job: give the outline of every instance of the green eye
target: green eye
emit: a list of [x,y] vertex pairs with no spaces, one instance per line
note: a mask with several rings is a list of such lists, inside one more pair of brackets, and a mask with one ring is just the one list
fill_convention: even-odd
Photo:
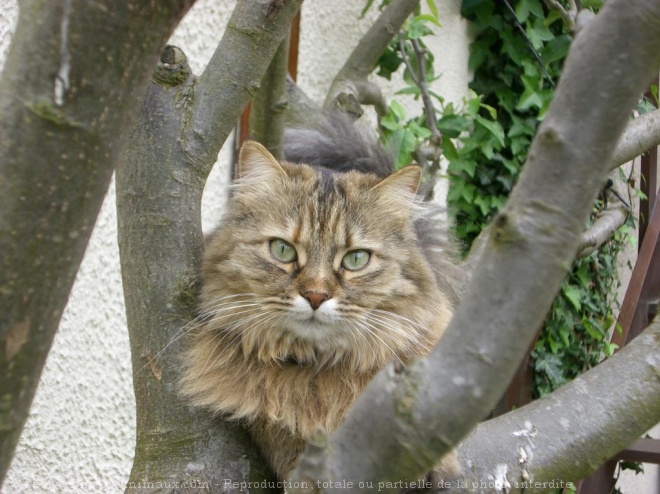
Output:
[[369,261],[370,257],[370,253],[365,250],[355,250],[347,253],[343,258],[341,264],[344,268],[350,271],[357,271],[365,267]]
[[294,262],[297,258],[297,254],[295,249],[292,245],[285,241],[281,239],[272,239],[269,245],[272,256],[277,260],[284,263],[289,263]]

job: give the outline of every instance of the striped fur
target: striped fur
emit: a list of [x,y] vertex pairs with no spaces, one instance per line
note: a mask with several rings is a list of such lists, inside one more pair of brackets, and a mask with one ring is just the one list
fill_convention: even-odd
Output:
[[[352,170],[340,172],[304,164],[277,163],[263,146],[249,141],[240,152],[239,173],[223,222],[207,243],[203,267],[199,323],[194,325],[180,389],[194,404],[245,422],[278,476],[285,478],[310,435],[318,428],[332,432],[371,377],[393,359],[404,363],[428,353],[441,336],[450,319],[460,286],[460,274],[455,266],[452,247],[432,211],[416,203],[415,192],[421,175],[418,167],[410,167],[384,177]],[[298,261],[284,264],[273,257],[268,244],[276,237],[295,246]],[[356,248],[372,253],[368,264],[358,272],[342,268],[343,256]],[[314,311],[302,294],[310,292],[327,294],[328,298]]]

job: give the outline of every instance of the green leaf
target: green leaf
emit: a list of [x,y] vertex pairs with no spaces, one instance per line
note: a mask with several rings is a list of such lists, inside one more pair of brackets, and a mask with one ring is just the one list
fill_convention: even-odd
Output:
[[435,2],[435,0],[427,0],[427,5],[429,9],[429,10],[438,22],[438,26],[439,24],[439,16],[437,6]]
[[484,109],[488,112],[491,119],[493,120],[497,120],[497,110],[493,107],[489,105],[482,103],[481,102],[480,107]]
[[543,48],[540,53],[542,61],[546,66],[555,61],[560,60],[565,58],[568,52],[572,42],[572,38],[568,35],[560,35],[550,40]]
[[559,356],[552,354],[545,354],[536,359],[534,366],[536,370],[545,374],[555,388],[560,386],[566,382],[562,369],[562,362]]
[[490,197],[486,196],[477,195],[474,199],[474,205],[478,206],[483,216],[487,216],[490,212]]
[[475,117],[475,121],[482,126],[496,138],[500,146],[504,146],[504,139],[505,137],[503,128],[499,122],[495,121],[488,120],[478,115]]
[[408,24],[407,35],[410,39],[418,39],[424,36],[434,34],[432,30],[425,24],[429,20],[423,17],[429,17],[420,15],[411,19]]
[[361,12],[359,17],[360,19],[364,18],[365,15],[372,5],[374,0],[367,0],[367,2],[365,6]]
[[459,114],[452,114],[450,115],[446,115],[442,117],[437,121],[436,126],[442,135],[451,138],[459,137],[462,132],[469,130],[471,125],[469,119]]
[[390,107],[390,109],[397,120],[399,122],[404,121],[406,116],[404,107],[398,102],[396,100],[392,100]]
[[[437,17],[433,15],[429,14],[421,14],[417,16],[415,16],[413,20],[418,21],[425,21],[430,22],[434,24],[439,27],[441,27],[441,25]],[[428,1],[432,3],[432,0],[428,0]]]
[[529,4],[528,0],[519,0],[515,8],[515,14],[516,18],[521,24],[525,22],[528,18],[530,13]]
[[571,304],[578,313],[581,309],[581,304],[582,294],[580,290],[572,286],[566,285],[562,288],[562,292],[566,298]]
[[532,13],[537,17],[542,18],[546,17],[542,6],[540,1],[538,0],[526,0],[526,3],[528,3],[528,7],[531,13]]
[[407,94],[420,95],[420,90],[418,86],[409,86],[407,87],[399,90],[394,94]]

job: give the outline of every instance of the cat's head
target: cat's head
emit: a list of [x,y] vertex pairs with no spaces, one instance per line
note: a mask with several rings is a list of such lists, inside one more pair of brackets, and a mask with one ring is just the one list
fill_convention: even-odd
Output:
[[443,302],[435,284],[433,274],[419,247],[413,224],[416,210],[415,194],[421,174],[419,167],[407,167],[383,179],[359,172],[337,173],[300,164],[279,163],[260,144],[248,142],[241,149],[237,180],[222,224],[209,241],[205,253],[201,310],[209,321],[207,328],[220,332],[219,347],[241,343],[243,352],[261,359],[322,365],[346,361],[360,369],[381,366],[394,357],[417,355],[428,351],[430,326],[441,322],[435,320]]

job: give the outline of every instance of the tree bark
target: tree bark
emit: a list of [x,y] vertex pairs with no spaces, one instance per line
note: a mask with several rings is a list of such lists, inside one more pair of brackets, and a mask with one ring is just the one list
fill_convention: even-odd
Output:
[[[608,360],[562,387],[551,395],[536,401],[517,410],[481,424],[459,447],[459,455],[465,468],[461,481],[466,482],[469,487],[486,486],[477,490],[485,494],[503,492],[506,485],[510,486],[510,493],[544,490],[542,484],[554,481],[557,487],[566,487],[566,483],[585,478],[599,466],[656,424],[660,413],[660,320],[629,345]],[[465,492],[464,488],[455,492]]]
[[276,159],[280,160],[284,159],[283,150],[283,143],[286,109],[288,104],[287,99],[287,80],[288,70],[289,36],[287,36],[278,49],[262,81],[261,87],[251,102],[249,123],[250,137],[264,145]]
[[20,4],[20,16],[0,82],[0,250],[0,471],[0,484],[4,477],[25,421],[49,350],[109,183],[126,128],[133,119],[151,71],[164,44],[179,20],[192,4],[193,0],[169,0],[157,3],[141,0],[83,2],[79,0],[52,2],[24,0]]
[[[181,50],[169,47],[150,86],[117,172],[117,200],[121,265],[133,363],[133,374],[137,408],[137,433],[136,456],[126,492],[184,492],[201,487],[212,491],[239,491],[235,486],[227,488],[225,482],[252,482],[268,479],[270,475],[241,426],[212,419],[206,411],[191,409],[177,394],[177,380],[186,332],[194,327],[197,281],[203,245],[201,230],[201,197],[206,179],[222,145],[262,78],[278,45],[282,42],[302,0],[291,1],[276,10],[258,0],[238,2],[229,22],[229,26],[204,74],[197,81],[190,73]],[[270,490],[253,488],[250,492],[264,492]]]
[[[389,366],[372,381],[338,429],[324,445],[322,441],[308,447],[293,478],[299,480],[311,478],[373,482],[419,478],[481,421],[502,395],[559,288],[573,258],[595,195],[605,181],[616,142],[626,125],[630,111],[660,64],[659,37],[660,3],[648,0],[611,0],[579,34],[573,44],[553,102],[535,138],[520,179],[503,211],[494,220],[487,248],[481,256],[462,301],[443,339],[430,356],[400,371]],[[390,483],[382,492],[394,492],[397,487]],[[327,488],[324,492],[340,492],[338,488]]]

